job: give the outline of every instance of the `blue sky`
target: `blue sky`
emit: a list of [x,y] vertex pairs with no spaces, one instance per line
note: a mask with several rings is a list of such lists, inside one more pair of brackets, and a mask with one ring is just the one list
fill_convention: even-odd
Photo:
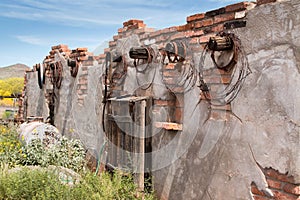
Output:
[[2,67],[17,63],[22,63],[32,67],[34,64],[42,62],[44,58],[48,53],[53,45],[66,44],[72,49],[79,47],[88,47],[90,52],[106,41],[111,40],[113,35],[117,34],[118,28],[122,27],[123,22],[133,18],[138,19],[142,19],[147,26],[159,29],[165,28],[176,25],[181,25],[186,23],[186,17],[193,14],[205,12],[210,10],[241,1],[242,0],[170,0],[172,1],[160,0],[63,0],[1,0],[0,5],[0,40],[1,44],[0,67]]

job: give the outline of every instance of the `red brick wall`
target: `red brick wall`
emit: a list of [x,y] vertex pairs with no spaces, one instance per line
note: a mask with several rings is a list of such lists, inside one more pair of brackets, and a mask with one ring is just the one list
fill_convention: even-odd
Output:
[[[238,28],[247,26],[245,17],[248,9],[255,7],[255,3],[251,2],[242,2],[234,4],[204,13],[199,13],[187,17],[186,24],[167,28],[160,30],[155,30],[146,26],[142,20],[134,19],[129,20],[123,23],[123,27],[118,30],[118,34],[113,36],[113,40],[109,41],[109,48],[105,49],[104,53],[98,56],[94,56],[88,52],[87,48],[77,48],[73,50],[70,50],[67,45],[61,44],[56,46],[52,46],[51,50],[44,60],[46,64],[54,61],[54,56],[58,51],[66,58],[76,59],[79,62],[83,72],[78,79],[77,93],[78,95],[78,103],[83,104],[84,97],[87,93],[87,88],[88,66],[91,66],[93,58],[98,60],[99,64],[103,63],[105,58],[105,53],[116,49],[117,39],[125,38],[133,34],[137,34],[139,37],[142,44],[155,40],[155,44],[159,45],[159,47],[165,47],[166,43],[175,40],[184,40],[193,52],[198,52],[202,50],[202,45],[209,41],[210,37],[221,31]],[[221,76],[215,77],[215,71],[206,71],[206,82],[212,84],[216,84],[211,88],[218,87],[218,84],[228,84],[231,75],[218,71]],[[164,82],[171,87],[176,84],[174,81],[178,74],[174,65],[170,64],[163,67]],[[228,113],[231,109],[230,105],[218,106],[220,107],[211,106],[213,119],[225,119],[221,116],[219,111],[225,111],[226,115],[222,115],[227,118]],[[174,121],[178,122],[182,121],[181,113],[183,110],[182,105],[174,107]],[[257,5],[260,5],[273,2],[277,0],[257,0]],[[183,88],[177,87],[173,87],[172,92],[179,94],[183,92]],[[202,100],[206,100],[205,99],[202,95]],[[91,59],[87,61],[88,58],[92,58]]]
[[256,187],[255,183],[252,183],[251,187],[251,191],[255,200],[269,200],[273,199],[280,200],[299,200],[300,198],[300,184],[296,184],[292,176],[288,176],[287,174],[283,174],[271,168],[267,168],[262,172],[264,172],[268,185],[268,186],[271,190],[273,192],[274,196],[273,198],[269,197],[268,197],[261,191]]

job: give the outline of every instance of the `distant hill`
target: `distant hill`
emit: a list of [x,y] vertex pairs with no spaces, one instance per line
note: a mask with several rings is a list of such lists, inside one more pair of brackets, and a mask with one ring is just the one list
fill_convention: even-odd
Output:
[[23,64],[18,64],[20,63],[12,65],[5,67],[0,67],[0,79],[4,79],[14,77],[24,77],[24,74],[26,69],[30,69],[29,67]]

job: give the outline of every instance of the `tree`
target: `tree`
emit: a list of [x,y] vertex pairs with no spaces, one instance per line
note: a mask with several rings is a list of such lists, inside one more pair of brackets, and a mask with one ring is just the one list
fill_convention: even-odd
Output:
[[[19,93],[20,94],[21,94],[24,86],[24,78],[19,78],[15,77],[13,78],[9,78],[1,80],[0,81],[0,96],[12,96],[17,97]],[[13,99],[2,99],[4,100],[0,100],[0,105],[4,105],[11,106],[13,105]]]

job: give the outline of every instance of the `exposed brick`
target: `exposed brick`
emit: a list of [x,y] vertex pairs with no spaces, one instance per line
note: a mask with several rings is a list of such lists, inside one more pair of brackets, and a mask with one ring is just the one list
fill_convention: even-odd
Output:
[[257,187],[253,182],[251,185],[251,190],[252,194],[260,195],[261,196],[265,196],[265,194],[257,188]]
[[157,36],[162,34],[162,31],[160,30],[153,32],[149,34],[149,37],[157,37]]
[[177,93],[183,93],[184,92],[184,88],[182,87],[174,87],[173,89],[172,87],[172,92]]
[[218,23],[226,21],[229,21],[235,19],[235,14],[233,13],[225,13],[227,14],[218,15],[213,18],[214,23]]
[[224,28],[226,29],[230,29],[239,28],[246,27],[246,21],[233,21],[231,22],[227,22],[224,24]]
[[176,101],[175,106],[178,107],[183,107],[184,105],[184,94],[177,94],[176,97]]
[[208,26],[209,26],[213,24],[213,19],[211,18],[207,19],[200,21],[202,22],[202,26],[205,26],[203,27]]
[[135,31],[136,34],[142,34],[154,32],[156,30],[154,28],[142,27],[144,28],[140,28]]
[[113,38],[114,42],[115,41],[121,38],[121,35],[114,35]]
[[215,35],[213,34],[207,34],[209,35],[205,35],[201,37],[200,36],[200,41],[198,42],[203,43],[207,43],[209,41],[210,37],[213,37]]
[[230,76],[222,75],[220,76],[212,76],[204,77],[204,81],[207,83],[219,83],[226,84],[230,83],[231,79],[231,77]]
[[200,51],[201,50],[197,48],[200,48],[198,46],[199,42],[199,38],[197,37],[193,37],[195,38],[191,38],[189,42],[190,45],[195,45],[196,43],[197,47],[196,48],[198,49],[193,49],[193,48],[192,46],[192,51],[196,51],[196,50]]
[[223,24],[219,24],[211,28],[211,31],[214,32],[220,32],[224,30],[224,25]]
[[291,183],[286,183],[283,188],[284,191],[288,193],[295,194],[293,195],[298,195],[299,197],[300,193],[300,185],[290,184]]
[[77,89],[77,93],[78,95],[82,95],[83,93],[83,92],[80,88],[78,84]]
[[83,85],[88,83],[88,80],[85,78],[79,78],[79,80],[78,84],[82,84]]
[[207,34],[213,32],[212,29],[212,27],[210,26],[208,27],[204,27],[203,30],[204,34]]
[[154,100],[154,104],[158,106],[175,106],[175,102],[170,100]]
[[173,26],[171,27],[162,29],[161,32],[163,34],[168,34],[172,33],[177,32],[177,26]]
[[257,0],[257,5],[260,5],[269,3],[276,2],[276,0]]
[[182,123],[183,119],[182,120],[183,108],[178,108],[180,107],[176,108],[175,109],[174,116],[175,122],[180,123]]
[[221,8],[207,12],[205,13],[205,17],[213,17],[217,15],[224,14],[226,12],[224,7]]
[[264,169],[264,174],[269,177],[274,177],[272,178],[278,179],[279,174],[277,170],[276,172],[276,170],[271,168],[266,168],[268,169]]
[[205,19],[200,21],[195,22],[194,27],[194,28],[198,29],[196,28],[200,28],[213,25],[213,19],[211,18],[207,18],[209,19]]
[[155,122],[155,127],[159,128],[163,128],[167,130],[182,130],[182,124],[175,123],[169,122]]
[[176,63],[169,63],[166,65],[164,65],[164,69],[175,69],[175,67]]
[[203,35],[204,34],[203,30],[195,30],[193,31],[189,31],[185,32],[185,37],[189,38],[194,37],[199,37]]
[[227,105],[211,105],[211,109],[218,110],[225,110],[230,111],[231,109],[231,105],[229,104],[225,104]]
[[236,12],[234,18],[237,19],[241,19],[245,17],[246,15],[246,11],[239,11],[241,12]]
[[194,28],[197,28],[195,29],[203,27],[202,22],[200,21],[194,23]]
[[188,30],[192,30],[194,27],[194,23],[189,23],[185,25],[187,31]]
[[247,2],[239,2],[241,3],[232,4],[225,7],[225,11],[227,12],[231,12],[244,10],[248,8],[246,7],[250,4]]
[[166,76],[163,80],[164,83],[168,85],[173,85],[177,83],[176,79],[172,78],[166,78]]
[[203,19],[205,17],[205,13],[199,13],[201,14],[196,14],[189,16],[188,16],[186,21],[189,23],[194,21]]
[[62,44],[60,44],[56,46],[52,46],[51,49],[53,50],[57,49],[64,48],[68,49],[68,45]]
[[163,74],[164,77],[172,77],[177,76],[180,74],[176,71],[175,71],[171,70],[173,71],[169,70],[168,71],[164,71]]
[[138,22],[140,23],[138,23],[128,26],[128,30],[137,29],[143,28],[146,27],[146,24],[142,23]]
[[178,32],[176,33],[170,37],[170,40],[174,40],[179,39],[186,38],[185,32]]
[[297,196],[296,195],[292,195],[285,193],[281,191],[274,190],[272,191],[274,195],[276,200],[299,200]]
[[210,119],[213,120],[220,120],[225,121],[229,119],[230,115],[231,114],[227,111],[215,110],[211,110],[210,115]]
[[118,30],[118,34],[121,34],[124,30],[124,28],[119,28]]
[[180,25],[182,26],[177,26],[177,31],[186,31],[187,27],[186,29],[186,25]]
[[80,90],[87,90],[87,85],[80,85]]
[[280,189],[281,189],[281,185],[282,187],[281,182],[275,180],[269,179],[267,179],[268,186],[271,188]]
[[102,59],[106,58],[106,54],[99,54],[99,59]]
[[116,46],[117,42],[115,41],[109,41],[109,47],[113,47]]
[[285,182],[294,183],[294,180],[292,176],[289,176],[281,173],[276,170],[271,168],[268,168],[264,170],[264,174],[265,172],[266,176],[271,177],[274,179],[275,179]]
[[136,19],[133,19],[129,20],[123,23],[124,28],[125,27],[139,23],[141,24],[145,23],[141,20]]
[[269,198],[262,196],[257,195],[253,195],[254,200],[269,200]]
[[80,48],[76,48],[76,51],[80,52],[87,51],[88,51],[88,48],[84,47],[78,47]]
[[123,23],[123,27],[127,27],[128,25],[128,21],[124,22]]
[[230,76],[232,72],[229,72],[221,69],[215,68],[214,69],[204,70],[203,73],[204,76],[219,75],[228,75]]

